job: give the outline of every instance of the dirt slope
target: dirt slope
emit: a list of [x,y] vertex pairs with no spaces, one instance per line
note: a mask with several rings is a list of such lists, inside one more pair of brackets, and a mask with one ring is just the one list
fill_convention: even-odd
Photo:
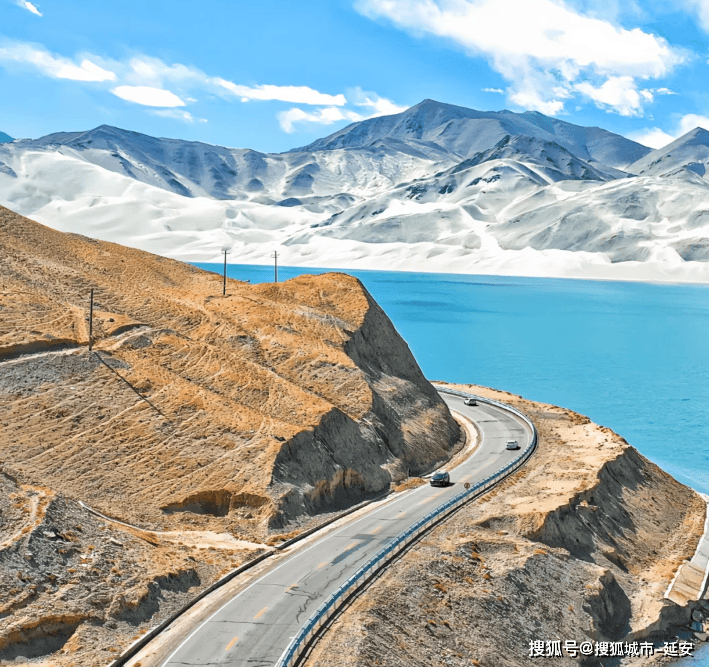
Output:
[[[704,499],[639,454],[622,437],[574,412],[476,386],[471,391],[515,405],[533,419],[541,435],[539,450],[520,472],[431,532],[394,565],[344,612],[321,640],[307,663],[309,667],[334,667],[340,663],[335,656],[348,655],[351,665],[424,665],[514,667],[531,664],[529,641],[624,642],[650,636],[667,639],[667,630],[679,621],[686,625],[690,613],[662,597],[679,565],[693,554],[703,530],[706,511]],[[617,658],[585,657],[540,657],[544,665],[619,665]]]
[[[458,427],[385,315],[357,280],[342,274],[300,277],[282,284],[250,285],[229,280],[227,297],[221,297],[221,277],[147,253],[52,230],[1,209],[0,214],[0,364],[1,460],[29,477],[93,505],[111,515],[157,527],[210,522],[252,533],[283,524],[299,515],[331,509],[381,491],[408,470],[416,473],[445,458],[458,437]],[[89,289],[95,287],[94,353],[87,351]]]
[[[316,521],[318,517],[388,490],[391,484],[447,459],[459,440],[459,429],[442,400],[425,379],[402,338],[358,280],[343,274],[298,277],[285,283],[255,285],[229,280],[224,298],[220,276],[144,252],[51,230],[0,207],[0,469],[5,471],[0,527],[0,659],[48,654],[53,665],[67,651],[66,664],[90,665],[102,663],[95,651],[122,644],[259,547]],[[130,532],[94,518],[78,505],[79,500],[110,516],[158,533]],[[89,351],[89,289],[94,288],[93,351]],[[210,558],[194,555],[209,548]]]
[[24,665],[23,659],[35,659],[45,666],[89,667],[105,665],[149,626],[163,620],[220,575],[264,548],[246,549],[238,542],[215,549],[169,541],[149,532],[124,530],[90,514],[73,501],[47,488],[20,484],[10,474],[0,472],[0,664]]

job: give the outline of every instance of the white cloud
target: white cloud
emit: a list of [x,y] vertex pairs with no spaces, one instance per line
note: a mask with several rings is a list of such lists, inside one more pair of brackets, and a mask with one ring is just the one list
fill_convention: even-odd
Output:
[[660,129],[655,127],[627,134],[629,138],[646,146],[657,149],[663,147],[673,141],[676,138]]
[[142,105],[154,107],[181,107],[186,104],[176,95],[168,90],[146,86],[119,86],[111,90],[112,93],[122,99]]
[[510,101],[519,106],[528,109],[539,111],[547,115],[557,115],[564,111],[564,102],[559,99],[554,99],[546,100],[533,86],[524,86],[523,90],[518,90],[510,95]]
[[60,67],[56,74],[57,78],[64,78],[79,81],[93,81],[97,82],[106,81],[114,81],[116,77],[115,73],[104,69],[87,59],[83,59],[78,67],[72,63],[68,63]]
[[396,114],[405,111],[407,107],[398,105],[388,99],[384,98],[373,92],[364,91],[360,88],[354,88],[347,91],[347,102],[362,109],[362,112],[352,110],[339,107],[327,107],[309,112],[303,110],[299,108],[292,108],[278,114],[279,123],[284,131],[291,133],[295,131],[295,125],[330,125],[339,121],[348,120],[352,122],[360,121],[379,116]]
[[278,119],[281,127],[285,132],[290,133],[295,131],[294,124],[306,124],[329,125],[344,120],[356,121],[363,120],[365,117],[357,113],[336,107],[327,107],[310,112],[307,112],[299,108],[294,108],[278,113]]
[[347,101],[358,107],[362,107],[368,110],[364,118],[368,118],[386,115],[393,115],[405,111],[408,107],[399,105],[388,99],[380,96],[376,92],[365,91],[358,87],[346,91]]
[[652,148],[661,148],[694,129],[698,127],[709,130],[709,117],[696,114],[686,114],[679,119],[673,133],[668,133],[656,127],[639,130],[628,134],[628,138],[632,139]]
[[210,81],[237,96],[243,101],[256,100],[281,101],[300,104],[314,105],[343,106],[348,102],[343,94],[333,95],[323,93],[306,86],[289,86],[261,85],[252,87],[241,85],[219,78],[214,78]]
[[705,32],[709,32],[709,0],[680,0],[680,5],[684,7],[686,10],[695,15],[698,20],[700,26]]
[[610,22],[578,14],[551,0],[359,0],[358,7],[365,14],[388,18],[401,27],[450,39],[472,53],[503,57],[533,58],[557,67],[564,63],[577,67],[593,66],[608,74],[622,73],[634,76],[659,76],[668,72],[678,59],[665,40],[637,29],[629,30],[615,27]]
[[33,3],[28,0],[16,0],[16,3],[18,6],[23,8],[38,16],[42,17],[43,15]]
[[157,58],[141,55],[130,59],[127,69],[123,74],[124,83],[136,85],[143,85],[160,88],[167,83],[177,83],[185,85],[204,85],[209,79],[207,74],[198,69],[178,63],[169,65]]
[[661,88],[656,89],[655,88],[654,93],[660,95],[677,95],[678,93],[670,89],[665,87],[661,87]]
[[687,114],[682,117],[678,125],[676,137],[678,137],[698,127],[709,130],[709,117],[695,114]]
[[196,118],[189,112],[182,109],[170,108],[163,109],[157,109],[153,111],[154,114],[159,116],[178,120],[189,123],[199,122],[204,123],[208,122],[207,119],[201,118]]
[[484,87],[483,92],[500,94],[504,94],[505,90],[498,88],[485,88]]
[[147,85],[160,88],[167,83],[177,83],[187,87],[206,89],[219,93],[228,92],[245,102],[252,100],[269,101],[277,101],[318,106],[344,106],[347,101],[343,94],[332,95],[320,92],[308,86],[280,86],[267,84],[254,86],[246,86],[218,77],[214,77],[196,68],[180,64],[168,65],[159,59],[145,56],[131,58],[129,64],[130,70],[125,77],[126,81],[138,85]]
[[652,91],[646,89],[638,90],[635,80],[629,76],[610,77],[598,88],[587,82],[576,84],[575,89],[589,97],[601,108],[610,108],[623,116],[637,116],[642,114],[644,102],[651,102],[653,98]]
[[[474,56],[486,57],[493,68],[513,84],[509,92],[512,100],[525,106],[547,112],[559,113],[563,108],[562,97],[552,92],[555,87],[569,94],[580,74],[594,82],[594,89],[603,88],[604,83],[622,77],[645,78],[664,76],[683,60],[683,53],[669,46],[665,40],[636,28],[629,30],[615,25],[607,20],[575,11],[560,0],[357,0],[356,7],[361,13],[372,18],[386,18],[398,27],[419,36],[430,35],[445,39]],[[621,95],[621,113],[637,108]],[[607,87],[600,95],[610,99],[610,91]]]
[[277,115],[284,131],[292,132],[298,124],[317,124],[326,125],[344,120],[355,121],[376,116],[399,113],[407,109],[373,92],[366,92],[358,88],[336,94],[323,93],[308,86],[284,86],[267,84],[252,86],[241,85],[219,77],[213,77],[197,68],[179,63],[169,64],[159,59],[141,54],[125,61],[107,60],[94,55],[85,57],[77,64],[76,60],[53,54],[43,47],[23,42],[0,40],[0,65],[12,63],[25,67],[29,66],[47,76],[78,81],[115,82],[109,91],[121,99],[145,106],[163,109],[157,114],[187,122],[206,122],[206,119],[196,119],[186,110],[175,110],[195,101],[200,91],[231,100],[235,97],[244,103],[254,100],[288,102],[293,104],[314,106],[321,108],[308,112],[296,107]]
[[618,24],[622,18],[632,18],[647,21],[647,10],[648,0],[644,0],[644,9],[637,0],[567,0],[566,4],[584,15],[609,21]]
[[116,73],[103,68],[85,57],[78,65],[73,60],[52,54],[44,48],[26,43],[10,41],[3,41],[0,45],[0,63],[14,63],[20,65],[33,67],[41,73],[52,78],[91,82],[116,81]]

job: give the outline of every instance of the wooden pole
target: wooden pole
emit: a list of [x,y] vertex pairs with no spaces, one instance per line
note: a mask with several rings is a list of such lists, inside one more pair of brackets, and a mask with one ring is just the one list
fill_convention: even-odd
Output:
[[277,251],[274,251],[274,262],[275,260],[274,269],[274,282],[278,284],[278,272],[277,255]]
[[224,260],[223,281],[223,296],[227,295],[226,294],[226,286],[227,264],[227,251],[228,253],[227,249],[223,250],[224,256]]
[[93,339],[92,333],[93,329],[93,310],[94,290],[95,289],[91,288],[90,295],[90,306],[89,329],[89,349],[91,352]]

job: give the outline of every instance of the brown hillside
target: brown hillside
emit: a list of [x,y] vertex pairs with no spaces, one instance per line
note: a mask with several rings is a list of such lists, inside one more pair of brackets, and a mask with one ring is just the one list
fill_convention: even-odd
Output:
[[680,607],[664,596],[680,565],[692,557],[704,530],[706,503],[701,496],[650,462],[616,433],[573,411],[479,386],[450,386],[511,404],[532,418],[539,432],[539,448],[523,469],[425,535],[343,612],[304,663],[306,667],[339,667],[345,654],[350,667],[421,665],[500,667],[639,666],[658,664],[647,657],[601,657],[551,653],[539,659],[530,659],[530,642],[541,641],[622,643],[650,639],[661,647],[688,624],[692,606]]
[[[425,378],[392,324],[357,279],[339,273],[301,277],[283,283],[254,285],[228,280],[226,297],[222,297],[221,277],[166,258],[72,234],[57,232],[0,208],[0,461],[27,483],[51,488],[115,517],[153,529],[211,529],[263,540],[268,531],[379,493],[408,472],[417,473],[446,458],[458,437],[458,426]],[[95,288],[93,352],[88,351],[89,289]]]

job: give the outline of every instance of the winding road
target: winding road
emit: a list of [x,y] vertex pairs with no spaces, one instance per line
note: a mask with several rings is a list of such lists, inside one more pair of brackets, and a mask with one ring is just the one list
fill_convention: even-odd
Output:
[[462,398],[440,393],[450,408],[467,416],[478,425],[483,438],[475,452],[456,468],[450,470],[451,485],[444,488],[425,485],[377,504],[364,516],[358,515],[335,530],[327,532],[315,542],[308,540],[299,547],[295,545],[280,563],[232,598],[200,625],[161,663],[161,667],[210,666],[251,667],[274,667],[295,634],[323,600],[386,542],[405,530],[414,522],[460,491],[465,482],[474,483],[485,478],[518,456],[519,452],[506,450],[506,440],[516,439],[523,450],[532,437],[528,427],[516,416],[493,405],[464,406]]

